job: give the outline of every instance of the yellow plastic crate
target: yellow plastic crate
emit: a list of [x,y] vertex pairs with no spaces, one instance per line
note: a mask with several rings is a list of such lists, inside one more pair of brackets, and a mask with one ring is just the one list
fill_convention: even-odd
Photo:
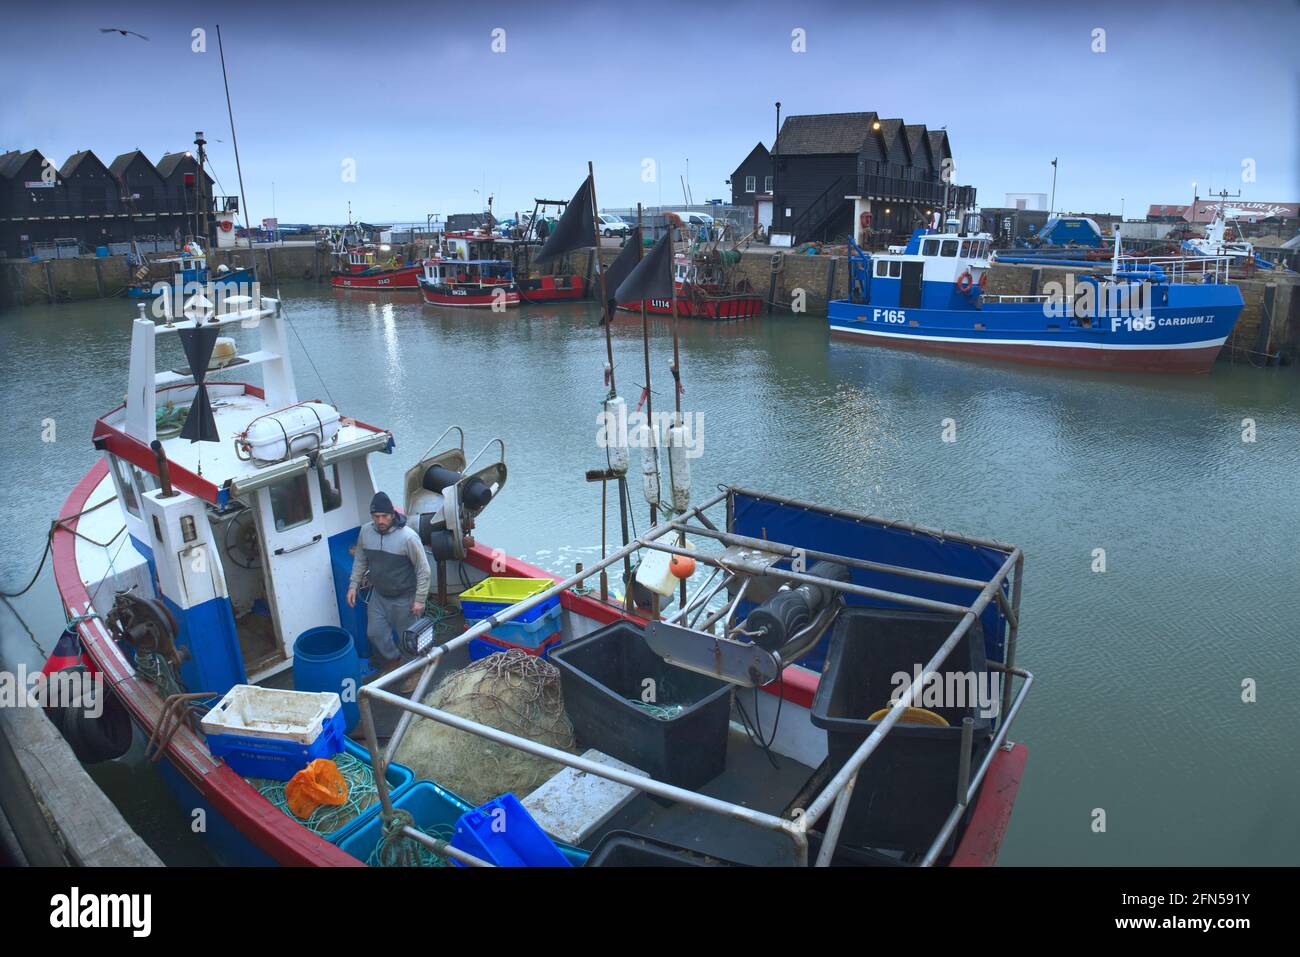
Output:
[[[462,613],[467,621],[484,618],[546,590],[557,583],[551,579],[536,579],[505,577],[490,577],[460,594]],[[518,616],[515,620],[520,623],[527,623],[537,619],[559,603],[557,595]]]

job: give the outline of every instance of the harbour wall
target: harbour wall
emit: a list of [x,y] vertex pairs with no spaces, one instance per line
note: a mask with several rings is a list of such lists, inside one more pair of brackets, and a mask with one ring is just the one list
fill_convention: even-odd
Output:
[[[827,301],[848,296],[850,267],[846,256],[810,255],[773,249],[745,250],[736,269],[736,278],[777,308],[816,318],[825,317]],[[1238,281],[1245,302],[1243,312],[1221,356],[1224,360],[1262,364],[1300,359],[1300,298],[1296,277],[1259,275]],[[80,257],[36,262],[10,261],[0,264],[0,309],[43,302],[57,303],[118,296],[133,278],[124,257]],[[255,264],[262,284],[272,290],[280,283],[327,280],[333,260],[329,253],[309,244],[212,251],[209,258],[212,268],[224,264],[234,268]],[[1040,295],[1049,282],[1066,283],[1068,274],[1081,271],[1041,266],[997,263],[991,271],[987,292],[991,295]],[[563,269],[589,277],[594,271],[594,249],[571,253]],[[619,253],[615,246],[600,249],[601,260],[607,264]],[[393,252],[400,257],[407,252],[399,247]]]

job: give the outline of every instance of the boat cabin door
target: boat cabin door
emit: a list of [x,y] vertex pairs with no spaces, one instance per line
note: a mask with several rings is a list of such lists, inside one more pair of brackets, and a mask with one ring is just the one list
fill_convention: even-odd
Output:
[[255,511],[262,552],[266,587],[279,640],[286,656],[292,655],[293,642],[307,629],[324,626],[339,626],[340,622],[324,515],[326,503],[322,501],[323,486],[313,468],[256,491]]
[[899,305],[903,308],[919,308],[922,303],[922,290],[924,263],[920,262],[903,261],[901,265],[902,271],[899,298]]

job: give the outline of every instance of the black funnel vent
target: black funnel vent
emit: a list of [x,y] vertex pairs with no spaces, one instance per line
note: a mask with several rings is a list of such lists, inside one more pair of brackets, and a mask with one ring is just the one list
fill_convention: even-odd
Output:
[[196,384],[196,393],[180,433],[181,438],[187,438],[192,442],[219,442],[219,438],[204,380],[218,335],[218,328],[214,326],[179,329],[178,334],[190,369]]

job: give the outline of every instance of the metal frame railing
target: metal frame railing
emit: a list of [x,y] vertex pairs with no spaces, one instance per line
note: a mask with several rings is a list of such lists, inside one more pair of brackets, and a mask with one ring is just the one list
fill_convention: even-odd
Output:
[[1113,258],[1112,273],[1132,273],[1135,268],[1146,271],[1158,270],[1164,273],[1165,281],[1172,283],[1187,283],[1190,277],[1198,277],[1197,281],[1204,282],[1210,277],[1215,284],[1228,282],[1232,256],[1188,256],[1150,257],[1130,255],[1120,255]]
[[[936,862],[1002,746],[1034,680],[1032,674],[1015,666],[1024,553],[1017,547],[845,510],[830,509],[796,499],[725,486],[700,505],[655,526],[595,564],[514,605],[467,628],[463,633],[359,689],[359,707],[384,819],[392,818],[394,807],[385,775],[414,716],[418,715],[507,746],[667,799],[785,835],[792,843],[796,866],[808,865],[808,831],[829,812],[830,816],[816,866],[828,866],[837,846],[858,774],[918,695],[928,674],[937,672],[990,602],[996,601],[1007,625],[1004,662],[989,666],[1004,675],[998,728],[980,765],[972,774],[969,762],[973,733],[971,718],[963,722],[962,757],[953,809],[921,861],[923,867]],[[728,573],[726,556],[673,546],[659,540],[666,536],[680,539],[687,534],[715,539],[725,546],[756,548],[786,557],[798,555],[933,583],[979,588],[977,597],[967,606],[823,578],[771,565],[762,574],[794,582],[813,582],[836,591],[928,610],[960,613],[962,619],[873,731],[802,813],[787,819],[573,755],[421,703],[443,656],[507,621],[612,566],[642,548],[690,555],[698,562]],[[803,549],[797,546],[720,531],[704,513],[725,500],[730,517],[734,494],[756,495],[768,501],[1000,551],[1007,556],[993,576],[985,581]],[[402,832],[440,855],[471,865],[489,864],[407,825]],[[387,745],[381,750],[372,711],[376,702],[393,706],[403,712]],[[721,586],[711,588],[712,575],[674,617],[705,606]],[[419,679],[410,699],[388,690],[418,671]],[[1013,678],[1022,680],[1013,698]]]

